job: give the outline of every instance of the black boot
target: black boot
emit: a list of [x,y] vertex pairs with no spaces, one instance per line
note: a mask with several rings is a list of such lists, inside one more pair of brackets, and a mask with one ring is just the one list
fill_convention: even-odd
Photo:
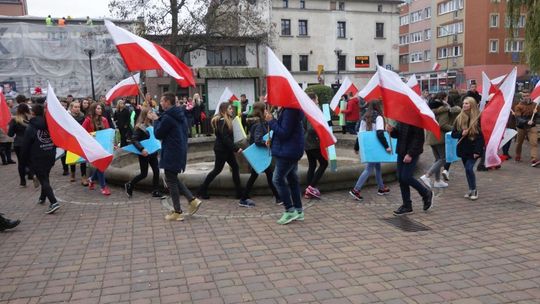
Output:
[[3,217],[3,214],[0,214],[0,231],[3,231],[7,229],[11,229],[15,227],[20,224],[20,220],[13,220],[7,219]]

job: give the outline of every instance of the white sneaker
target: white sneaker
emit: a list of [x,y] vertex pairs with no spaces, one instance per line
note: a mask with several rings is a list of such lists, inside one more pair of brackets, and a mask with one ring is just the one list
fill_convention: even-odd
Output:
[[468,191],[464,196],[464,198],[470,198],[471,196],[472,191]]
[[473,190],[472,192],[471,190],[471,194],[469,198],[472,200],[477,200],[478,198],[478,192],[477,190]]
[[433,187],[436,188],[444,188],[448,187],[448,183],[447,183],[443,181],[435,181]]
[[445,169],[445,170],[442,171],[442,175],[444,180],[447,181],[449,181],[449,171]]
[[423,183],[428,187],[430,188],[432,187],[431,183],[431,179],[425,175],[422,175],[420,178]]

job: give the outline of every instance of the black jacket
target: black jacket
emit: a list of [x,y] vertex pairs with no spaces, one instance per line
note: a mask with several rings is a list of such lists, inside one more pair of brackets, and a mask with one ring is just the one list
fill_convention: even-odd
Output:
[[53,143],[48,130],[45,118],[41,116],[31,118],[25,132],[22,148],[22,159],[23,164],[27,165],[35,171],[50,169],[54,164],[55,160],[56,148]]
[[218,122],[215,130],[215,134],[216,138],[214,145],[214,151],[231,153],[239,150],[234,144],[234,140],[233,133],[232,129],[227,128],[226,123],[222,117]]
[[[136,126],[134,131],[132,137],[131,143],[140,151],[142,152],[144,149],[140,142],[142,141],[150,138],[149,132],[147,130],[144,126]],[[158,153],[157,152],[157,151],[153,153],[154,154]]]
[[10,137],[14,137],[15,135],[14,142],[14,147],[18,147],[22,146],[24,137],[25,131],[27,128],[29,121],[25,120],[24,120],[22,124],[15,121],[15,119],[12,119],[9,124],[9,127],[7,135]]
[[130,118],[131,114],[129,109],[125,106],[123,109],[114,113],[114,120],[118,129],[129,129],[130,127]]
[[83,112],[81,111],[78,116],[73,116],[73,113],[72,116],[80,125],[82,125],[86,117],[85,116]]
[[482,96],[476,91],[475,92],[471,91],[467,91],[464,97],[464,98],[467,97],[472,97],[476,100],[477,104],[479,104],[481,100]]
[[249,143],[252,144],[256,144],[257,146],[266,147],[266,143],[263,138],[268,132],[268,124],[266,121],[262,121],[258,118],[256,118],[256,119],[251,126],[249,134],[250,134]]
[[[463,159],[474,159],[474,154],[481,155],[483,151],[484,145],[484,141],[483,136],[481,130],[479,130],[479,134],[472,139],[468,136],[462,139],[457,146],[457,155]],[[452,131],[451,136],[458,139],[462,137],[462,132],[455,127]]]
[[412,157],[416,157],[423,153],[424,137],[424,130],[420,128],[400,122],[392,131],[390,134],[392,138],[397,138],[396,150],[399,156],[404,156],[407,154]]

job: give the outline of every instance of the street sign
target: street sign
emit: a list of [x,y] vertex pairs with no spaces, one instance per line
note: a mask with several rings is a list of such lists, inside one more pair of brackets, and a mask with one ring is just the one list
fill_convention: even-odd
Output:
[[392,65],[391,64],[387,64],[385,67],[386,69],[392,71]]
[[368,56],[355,56],[355,68],[369,68],[370,66],[370,57]]

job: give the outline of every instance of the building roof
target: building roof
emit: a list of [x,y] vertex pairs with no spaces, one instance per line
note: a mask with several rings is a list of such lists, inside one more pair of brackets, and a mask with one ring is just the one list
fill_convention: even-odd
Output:
[[199,78],[208,79],[224,79],[255,78],[264,77],[265,75],[262,69],[258,68],[233,68],[224,67],[220,67],[210,68],[197,68]]

